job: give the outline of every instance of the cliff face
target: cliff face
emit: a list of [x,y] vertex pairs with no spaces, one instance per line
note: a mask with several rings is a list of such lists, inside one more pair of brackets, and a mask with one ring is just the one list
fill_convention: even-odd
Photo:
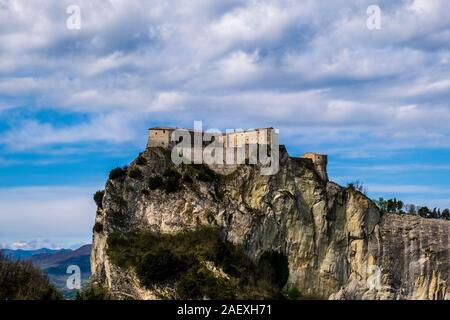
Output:
[[[220,227],[226,239],[236,244],[242,244],[247,255],[256,260],[267,250],[274,250],[284,254],[288,259],[289,277],[284,289],[297,288],[302,295],[328,299],[450,299],[449,235],[450,231],[450,222],[390,215],[381,216],[376,205],[359,192],[343,188],[332,182],[324,182],[310,166],[300,159],[290,158],[286,152],[280,152],[280,169],[277,175],[269,176],[260,175],[258,166],[241,166],[233,173],[204,183],[195,177],[190,181],[180,180],[180,189],[174,192],[168,192],[161,189],[150,190],[148,186],[148,180],[172,167],[182,175],[187,175],[193,166],[173,167],[168,151],[158,148],[149,148],[141,156],[140,162],[134,161],[127,172],[138,166],[142,174],[125,176],[107,181],[102,206],[97,210],[96,224],[103,226],[94,232],[91,260],[92,281],[108,288],[113,295],[119,298],[152,299],[171,291],[170,285],[155,285],[151,290],[142,286],[132,268],[120,268],[110,262],[107,252],[107,237],[115,230],[122,232],[138,230],[150,230],[163,233],[171,233],[184,230],[194,230],[201,225],[215,225]],[[121,222],[117,223],[117,215],[121,216]]]

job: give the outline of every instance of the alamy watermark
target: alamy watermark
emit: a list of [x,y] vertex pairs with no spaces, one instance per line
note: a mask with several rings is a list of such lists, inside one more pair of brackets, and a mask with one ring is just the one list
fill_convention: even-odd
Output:
[[[81,9],[79,5],[71,4],[66,9],[67,16],[69,15],[66,21],[66,25],[67,29],[72,30],[80,30],[82,21]],[[369,5],[366,10],[367,15],[366,26],[369,30],[381,30],[381,16],[382,12],[380,6],[376,5]],[[157,33],[155,29],[151,28],[150,33],[152,37]],[[167,33],[167,27],[163,26],[162,30]]]
[[69,265],[66,271],[67,274],[71,274],[66,281],[66,287],[70,290],[80,290],[81,288],[81,270],[79,266],[75,265]]
[[76,5],[69,5],[66,10],[66,13],[69,15],[66,21],[66,25],[67,29],[72,30],[80,30],[81,28],[81,10],[80,6]]
[[381,28],[381,8],[377,5],[370,5],[366,10],[368,17],[366,21],[366,25],[369,30],[380,30]]

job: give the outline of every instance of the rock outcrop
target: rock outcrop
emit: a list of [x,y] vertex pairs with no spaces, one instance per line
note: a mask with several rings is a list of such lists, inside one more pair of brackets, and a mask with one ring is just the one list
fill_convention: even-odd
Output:
[[149,148],[128,167],[128,175],[108,180],[102,203],[97,212],[95,229],[91,259],[92,282],[106,287],[116,298],[154,299],[171,290],[170,286],[156,286],[152,291],[141,286],[134,270],[119,268],[110,262],[107,252],[107,239],[113,230],[124,232],[136,230],[150,230],[163,233],[169,233],[185,230],[193,230],[202,225],[216,225],[220,227],[226,239],[236,244],[242,244],[247,255],[256,260],[264,251],[274,250],[284,254],[288,258],[289,277],[284,289],[296,288],[304,296],[326,299],[450,299],[449,237],[450,231],[450,222],[387,214],[382,217],[375,203],[357,191],[342,187],[335,183],[323,181],[309,164],[301,159],[292,158],[283,150],[280,154],[280,171],[274,176],[259,175],[259,166],[243,165],[229,175],[220,175],[210,181],[202,181],[194,176],[188,179],[181,179],[179,188],[172,193],[161,189],[150,190],[147,181],[156,175],[162,175],[168,168],[173,168],[184,177],[191,175],[193,166],[183,165],[176,167],[171,163],[169,151],[159,148]]

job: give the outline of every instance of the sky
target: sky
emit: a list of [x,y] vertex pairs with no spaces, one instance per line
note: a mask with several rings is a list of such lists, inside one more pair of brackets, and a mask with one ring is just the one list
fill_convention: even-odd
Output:
[[[50,1],[0,0],[0,246],[17,248],[68,247],[90,242],[95,211],[92,193],[103,188],[110,169],[127,164],[145,147],[148,127],[157,125],[192,127],[194,120],[203,121],[205,128],[231,129],[275,126],[280,130],[280,138],[294,157],[310,151],[329,154],[329,177],[342,185],[355,180],[363,181],[370,197],[397,197],[408,203],[444,208],[450,206],[450,35],[449,4],[447,0],[348,1],[280,0],[218,1],[72,0]],[[367,22],[372,17],[371,4],[380,7],[380,28],[369,28]]]

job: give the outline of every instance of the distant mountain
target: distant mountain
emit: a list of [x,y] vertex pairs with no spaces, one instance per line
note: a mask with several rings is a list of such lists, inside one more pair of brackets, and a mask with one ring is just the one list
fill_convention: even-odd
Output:
[[27,250],[19,249],[15,250],[11,249],[0,249],[0,250],[3,254],[11,259],[16,260],[25,260],[35,255],[44,254],[53,254],[62,252],[71,251],[70,249],[63,249],[57,250],[45,248],[40,248],[42,249],[32,250]]
[[62,250],[58,252],[43,252],[39,254],[32,255],[30,259],[34,265],[44,269],[61,266],[62,264],[66,264],[69,262],[73,262],[70,264],[78,264],[78,262],[82,262],[82,264],[85,264],[86,258],[90,256],[91,248],[91,244],[85,245],[75,250]]
[[33,265],[41,269],[48,277],[51,283],[64,294],[66,298],[72,298],[76,295],[76,290],[69,290],[66,285],[66,282],[70,274],[67,273],[67,268],[71,265],[75,265],[79,267],[81,272],[81,278],[82,284],[86,283],[89,279],[91,274],[90,265],[90,255],[92,246],[90,245],[85,245],[75,250],[67,249],[55,250],[44,248],[36,250],[19,250],[4,249],[0,250],[7,256],[12,259],[23,260],[30,260]]

